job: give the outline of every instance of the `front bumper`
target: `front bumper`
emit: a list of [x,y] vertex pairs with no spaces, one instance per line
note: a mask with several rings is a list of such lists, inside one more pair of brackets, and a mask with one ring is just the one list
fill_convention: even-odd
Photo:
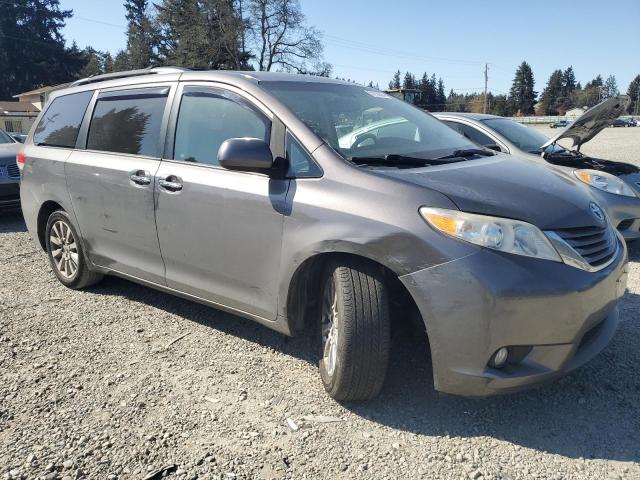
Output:
[[[601,351],[613,337],[618,321],[617,301],[625,291],[627,272],[626,249],[623,245],[612,264],[600,271],[591,273],[560,263],[482,250],[466,257],[400,277],[415,301],[425,321],[431,351],[435,389],[443,392],[468,396],[484,396],[520,390],[561,376],[587,362]],[[496,350],[504,346],[532,347],[519,363],[496,369],[488,366],[488,361]]]
[[0,208],[11,208],[20,206],[20,186],[19,181],[6,181],[4,182],[0,182]]

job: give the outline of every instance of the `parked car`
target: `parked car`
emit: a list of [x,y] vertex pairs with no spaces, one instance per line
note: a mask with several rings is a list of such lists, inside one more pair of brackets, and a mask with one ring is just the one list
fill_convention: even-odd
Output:
[[[108,273],[249,318],[290,336],[313,324],[317,329],[320,377],[328,394],[337,399],[368,399],[380,392],[388,365],[391,325],[409,318],[420,318],[428,336],[436,390],[475,397],[510,392],[557,378],[590,360],[608,344],[618,324],[617,300],[624,293],[627,275],[626,245],[606,220],[602,209],[573,175],[483,149],[423,111],[376,90],[327,78],[263,72],[200,72],[163,68],[93,77],[53,93],[24,147],[21,197],[26,226],[38,245],[47,252],[54,273],[62,284],[75,290],[96,283]],[[351,124],[354,130],[385,118],[404,118],[411,128],[371,132],[346,146],[339,141],[337,130]]]
[[25,134],[14,132],[8,132],[9,135],[16,141],[20,143],[24,143],[27,137],[27,135]]
[[635,123],[632,123],[632,122],[625,119],[619,118],[617,118],[612,122],[610,126],[613,127],[630,127],[635,126]]
[[21,145],[18,143],[8,134],[4,130],[0,129],[0,210],[8,208],[14,208],[20,206],[20,197],[19,193],[20,183],[20,172],[16,160],[16,156]]
[[[590,157],[580,153],[579,148],[607,126],[619,115],[618,111],[626,104],[626,97],[618,97],[607,100],[587,111],[569,128],[551,140],[538,131],[506,118],[491,115],[464,113],[436,113],[437,117],[476,143],[506,153],[528,157],[540,162],[544,162],[573,175],[588,186],[598,201],[605,209],[611,222],[628,241],[640,238],[640,170],[635,165]],[[566,149],[556,142],[562,138],[573,139],[575,150]]]
[[571,123],[570,121],[566,120],[560,120],[550,124],[550,128],[564,128],[568,127]]

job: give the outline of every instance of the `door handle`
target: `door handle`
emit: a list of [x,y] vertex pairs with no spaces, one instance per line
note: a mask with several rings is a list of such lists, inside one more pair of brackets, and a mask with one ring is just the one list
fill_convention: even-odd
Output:
[[158,183],[160,187],[168,191],[172,192],[176,192],[181,191],[183,187],[182,180],[178,177],[174,175],[170,175],[164,178],[159,179]]
[[130,173],[130,180],[134,183],[138,185],[150,185],[151,181],[150,173],[146,171],[142,170],[136,170]]

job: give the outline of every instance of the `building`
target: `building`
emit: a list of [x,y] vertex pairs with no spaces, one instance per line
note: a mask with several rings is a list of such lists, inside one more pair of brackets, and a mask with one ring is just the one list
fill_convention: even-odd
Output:
[[40,110],[30,102],[20,101],[0,101],[0,128],[8,132],[27,133],[38,115]]
[[68,86],[68,84],[61,84],[59,85],[43,87],[33,90],[15,95],[12,97],[18,99],[19,102],[25,102],[30,103],[38,109],[40,112],[48,100],[50,94],[54,91]]

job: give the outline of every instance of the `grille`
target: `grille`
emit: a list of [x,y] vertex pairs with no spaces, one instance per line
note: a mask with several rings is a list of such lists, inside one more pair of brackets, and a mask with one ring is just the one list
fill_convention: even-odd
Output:
[[11,178],[20,178],[20,171],[18,166],[17,163],[11,163],[6,166],[7,168],[8,177]]
[[617,250],[617,238],[612,228],[606,227],[587,227],[583,228],[575,228],[556,230],[556,234],[561,238],[592,267],[597,267],[605,264],[611,260],[615,255]]

